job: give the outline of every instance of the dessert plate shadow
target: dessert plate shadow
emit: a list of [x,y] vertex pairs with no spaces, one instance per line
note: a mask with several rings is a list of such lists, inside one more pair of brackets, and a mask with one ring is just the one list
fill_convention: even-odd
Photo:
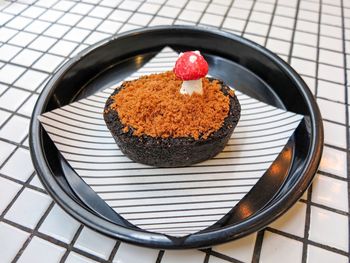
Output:
[[[323,129],[321,115],[313,97],[306,85],[295,71],[273,53],[250,41],[235,35],[218,31],[185,26],[176,26],[168,27],[162,26],[127,32],[98,43],[83,51],[60,68],[44,88],[34,109],[30,129],[30,147],[34,165],[43,184],[55,201],[74,217],[86,225],[100,232],[124,241],[143,246],[168,249],[202,248],[229,241],[243,236],[263,228],[281,215],[297,201],[310,184],[317,170],[321,158],[323,143]],[[223,218],[215,224],[204,230],[186,237],[176,238],[140,229],[122,218],[91,190],[67,163],[41,126],[37,118],[42,113],[61,107],[104,89],[124,79],[143,65],[159,52],[166,45],[177,51],[200,50],[209,63],[211,76],[222,80],[229,85],[252,97],[277,107],[305,115],[304,119],[295,132],[282,152],[249,193]],[[271,166],[279,168],[277,173]]]

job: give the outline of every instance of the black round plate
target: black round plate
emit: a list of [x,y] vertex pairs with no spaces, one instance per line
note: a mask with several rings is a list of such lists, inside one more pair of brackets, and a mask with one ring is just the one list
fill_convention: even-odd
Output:
[[[320,112],[310,91],[297,73],[288,65],[274,54],[257,44],[235,35],[218,31],[184,26],[166,27],[162,26],[128,32],[103,41],[85,50],[62,66],[42,91],[34,110],[30,127],[30,147],[34,165],[42,182],[55,201],[74,217],[95,230],[124,241],[139,245],[157,248],[177,249],[206,247],[235,239],[261,229],[281,215],[297,201],[310,184],[317,170],[321,158],[323,143],[323,128]],[[209,63],[211,75],[223,81],[248,95],[275,106],[306,116],[272,166],[280,168],[278,174],[270,167],[249,193],[218,223],[202,231],[183,238],[175,238],[142,230],[134,226],[122,218],[104,203],[76,174],[60,154],[38,121],[37,116],[43,113],[65,105],[103,89],[122,80],[143,65],[165,46],[169,46],[177,51],[201,50]]]

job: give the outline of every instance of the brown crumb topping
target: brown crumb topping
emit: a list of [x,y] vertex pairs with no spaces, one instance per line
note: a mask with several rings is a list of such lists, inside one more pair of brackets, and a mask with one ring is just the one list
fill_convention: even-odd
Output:
[[[169,71],[164,73],[145,76],[133,81],[125,82],[125,88],[113,96],[114,102],[111,106],[117,113],[124,127],[123,131],[128,132],[130,128],[133,128],[133,136],[148,135],[154,137],[186,137],[190,136],[196,139],[202,136],[205,140],[212,133],[220,128],[228,114],[230,101],[229,96],[225,96],[221,90],[221,85],[217,80],[210,82],[207,78],[203,78],[203,96],[196,93],[190,95],[184,95],[179,93],[180,88],[182,81],[176,77],[173,72]],[[230,92],[231,97],[234,94]]]

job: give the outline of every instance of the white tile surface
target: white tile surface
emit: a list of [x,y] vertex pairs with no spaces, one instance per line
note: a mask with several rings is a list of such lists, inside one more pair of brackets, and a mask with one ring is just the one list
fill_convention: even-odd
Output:
[[27,233],[14,227],[3,222],[0,222],[0,237],[7,237],[5,238],[0,238],[0,253],[2,262],[11,262],[14,258],[16,256],[17,252],[22,246],[24,242],[25,242],[29,235],[29,233]]
[[9,156],[14,150],[17,147],[14,145],[6,142],[0,141],[0,149],[1,147],[0,156],[0,164],[2,164]]
[[2,126],[7,120],[11,115],[11,113],[4,110],[0,110],[0,126]]
[[326,81],[320,80],[318,82],[318,96],[324,98],[344,103],[345,99],[345,90],[344,85]]
[[[33,168],[32,162],[29,151],[25,149],[21,148],[18,148],[8,161],[5,164],[1,169],[0,172],[8,176],[19,180],[25,182],[34,171],[34,166]],[[22,165],[17,165],[20,163]]]
[[313,183],[312,201],[316,203],[324,205],[332,208],[341,210],[347,212],[348,210],[348,200],[347,198],[348,194],[347,189],[348,191],[348,186],[347,182],[339,180],[326,176],[318,175]]
[[152,263],[156,262],[158,256],[159,250],[140,247],[132,245],[130,245],[126,243],[121,243],[114,258],[112,262],[117,263],[137,262],[141,260],[144,263]]
[[78,238],[74,246],[82,250],[102,258],[104,259],[108,259],[111,252],[116,242],[116,241],[112,239],[98,233],[86,227],[85,226]]
[[22,105],[18,111],[18,113],[25,115],[30,118],[32,114],[34,106],[38,98],[38,95],[34,94],[30,97],[30,98],[26,100],[26,102]]
[[346,131],[344,126],[336,124],[326,121],[323,122],[324,128],[324,133],[325,137],[324,139],[325,143],[343,148],[346,148],[346,141],[345,137]]
[[[3,213],[3,212],[21,188],[22,186],[19,184],[4,178],[0,177],[0,214]],[[1,242],[1,237],[0,239],[0,244]],[[1,247],[0,245],[0,249],[1,251]]]
[[331,120],[340,123],[345,124],[345,108],[344,104],[338,103],[323,99],[317,99],[317,102],[319,106],[322,116],[324,119]]
[[346,160],[346,153],[342,151],[340,151],[336,149],[325,146],[323,150],[323,153],[319,169],[322,171],[328,172],[339,176],[342,177],[346,178],[347,161]]
[[26,188],[11,207],[9,211],[6,213],[5,218],[22,225],[33,229],[36,225],[48,207],[51,202],[51,198],[45,194]]
[[37,69],[48,72],[54,72],[63,60],[63,58],[59,56],[47,54],[43,55],[33,66],[34,69]]
[[163,255],[162,260],[164,262],[170,263],[187,262],[196,263],[200,263],[204,262],[205,254],[197,250],[182,250],[180,251],[166,250]]
[[39,229],[39,231],[50,236],[54,237],[54,238],[66,243],[70,243],[79,227],[80,223],[79,223],[65,212],[56,204],[52,209],[43,223]]
[[309,244],[308,249],[307,263],[327,263],[331,262],[344,263],[348,262],[348,258],[342,255],[320,248],[310,245]]
[[297,236],[302,237],[304,236],[305,221],[306,215],[306,204],[299,202],[297,202],[293,207],[289,209],[286,213],[270,225],[271,227]]
[[21,76],[22,77],[15,82],[15,86],[32,91],[36,90],[43,82],[48,76],[48,74],[41,72],[33,70],[28,70]]
[[17,54],[18,54],[21,49],[20,47],[15,46],[7,44],[3,44],[5,45],[0,46],[0,60],[5,62],[10,60]]
[[252,234],[248,236],[235,241],[229,242],[221,245],[215,246],[212,248],[213,250],[241,261],[246,262],[251,262],[253,254],[255,243],[256,238],[256,234]]
[[19,108],[20,105],[29,97],[30,93],[25,91],[13,88],[9,89],[0,97],[0,107],[7,110],[14,111]]
[[298,241],[279,235],[267,231],[265,232],[260,257],[260,262],[280,262],[282,258],[284,263],[290,263],[301,262],[302,254],[302,243]]
[[34,237],[30,242],[28,246],[24,251],[20,258],[19,258],[18,262],[22,263],[33,262],[41,263],[48,262],[59,262],[59,261],[65,252],[65,248],[55,245],[38,237]]
[[0,81],[8,84],[12,84],[25,70],[26,69],[22,67],[9,64],[7,64],[1,69],[0,74]]
[[29,119],[17,116],[13,116],[0,131],[0,137],[7,139],[14,142],[20,143],[25,137],[28,133],[29,121]]
[[312,206],[311,210],[310,231],[310,240],[342,250],[348,252],[348,244],[349,240],[346,234],[348,230],[348,219],[346,216],[339,214],[320,208]]
[[19,53],[12,61],[14,63],[24,66],[28,67],[32,65],[43,53],[37,51],[25,49]]

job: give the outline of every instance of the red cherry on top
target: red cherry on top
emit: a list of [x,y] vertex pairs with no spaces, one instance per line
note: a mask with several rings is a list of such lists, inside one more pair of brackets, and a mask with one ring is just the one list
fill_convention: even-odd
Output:
[[173,70],[176,76],[182,80],[184,81],[191,80],[196,80],[201,78],[205,76],[208,72],[208,64],[204,58],[198,51],[189,51],[187,52],[181,53],[179,57],[176,62],[175,66]]

